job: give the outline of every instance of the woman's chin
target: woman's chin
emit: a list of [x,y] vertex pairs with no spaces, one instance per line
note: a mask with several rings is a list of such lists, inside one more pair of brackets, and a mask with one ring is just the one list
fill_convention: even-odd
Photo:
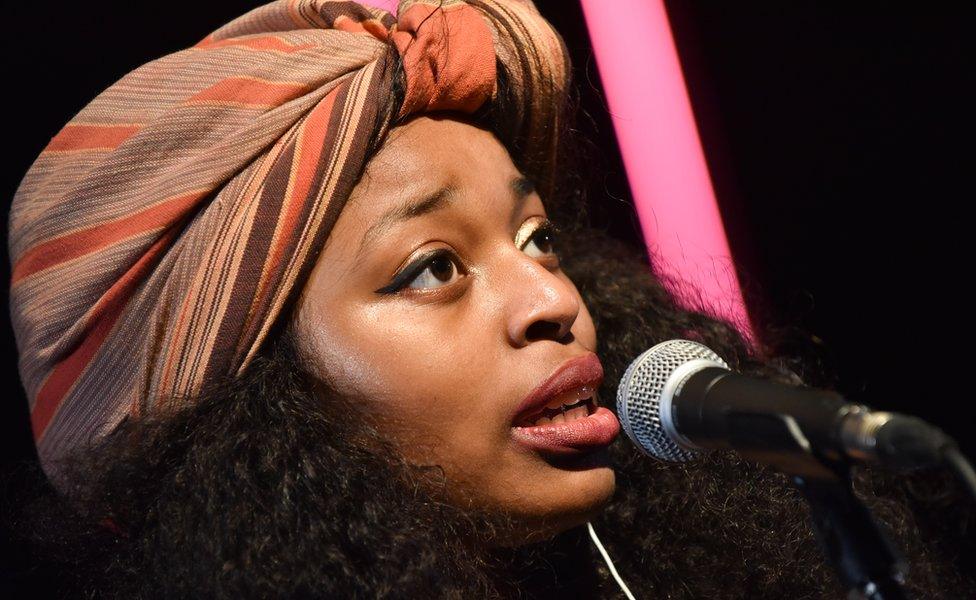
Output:
[[615,472],[608,466],[601,466],[566,473],[565,481],[558,486],[553,486],[544,501],[549,508],[544,512],[512,517],[513,521],[511,528],[491,542],[493,546],[510,547],[540,542],[585,523],[600,514],[612,499],[615,489]]

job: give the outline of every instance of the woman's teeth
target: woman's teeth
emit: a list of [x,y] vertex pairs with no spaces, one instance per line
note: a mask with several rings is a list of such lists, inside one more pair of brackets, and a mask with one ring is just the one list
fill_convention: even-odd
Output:
[[587,399],[576,403],[566,410],[550,417],[543,415],[536,419],[532,425],[535,426],[568,422],[587,417],[590,413],[589,408],[590,401]]

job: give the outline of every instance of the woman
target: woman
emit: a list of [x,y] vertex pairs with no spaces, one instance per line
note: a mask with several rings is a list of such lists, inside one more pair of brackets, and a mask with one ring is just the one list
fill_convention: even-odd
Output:
[[[620,436],[612,410],[613,387],[629,360],[656,341],[676,337],[699,338],[741,371],[796,381],[788,367],[754,354],[730,325],[678,307],[637,254],[587,226],[571,175],[568,64],[561,40],[527,0],[401,2],[397,17],[353,2],[278,0],[234,20],[189,49],[142,66],[102,93],[53,139],[23,181],[11,210],[12,310],[40,459],[57,490],[33,500],[27,513],[39,550],[62,576],[62,591],[121,597],[620,597],[620,590],[588,536],[587,521],[599,532],[627,584],[640,597],[835,597],[839,592],[812,538],[802,504],[778,475],[725,457],[674,468],[646,461]],[[912,585],[930,595],[971,585],[943,558],[943,541],[902,502],[872,500],[912,560]],[[567,374],[573,377],[557,396],[534,393]]]

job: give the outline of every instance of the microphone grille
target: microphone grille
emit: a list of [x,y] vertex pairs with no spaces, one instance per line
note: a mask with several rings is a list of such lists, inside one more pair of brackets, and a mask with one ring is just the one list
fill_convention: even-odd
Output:
[[661,400],[671,377],[679,367],[693,360],[706,360],[728,369],[724,360],[706,346],[689,340],[675,339],[657,344],[634,359],[623,374],[617,393],[617,411],[620,422],[627,434],[642,452],[652,457],[667,461],[684,462],[696,458],[701,452],[680,446],[664,428],[661,412]]

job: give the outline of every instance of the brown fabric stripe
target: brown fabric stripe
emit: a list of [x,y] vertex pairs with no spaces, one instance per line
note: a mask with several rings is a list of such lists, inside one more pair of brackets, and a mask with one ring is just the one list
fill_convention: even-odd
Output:
[[100,299],[93,312],[95,317],[89,322],[89,332],[75,351],[71,352],[67,358],[58,362],[49,375],[38,393],[31,416],[32,427],[35,438],[42,438],[49,422],[58,408],[61,401],[83,370],[88,367],[90,361],[120,314],[131,288],[136,285],[177,233],[176,229],[172,229],[160,237],[129,271]]
[[[342,106],[345,102],[348,82],[327,95],[302,124],[301,131],[291,146],[291,163],[288,172],[288,184],[282,192],[284,209],[275,223],[275,227],[267,248],[262,273],[251,296],[252,300],[242,330],[242,335],[233,348],[235,355],[239,355],[255,336],[253,325],[257,316],[267,314],[268,291],[276,289],[280,285],[283,268],[283,257],[292,255],[297,245],[295,234],[300,224],[306,222],[314,204],[309,200],[310,191],[315,190],[315,182],[320,178],[323,167],[321,160],[323,148],[331,148],[337,129],[333,123],[336,104]],[[312,178],[300,176],[309,172],[313,173]]]
[[101,223],[95,226],[50,240],[36,246],[22,256],[13,267],[11,286],[15,286],[24,278],[43,270],[98,250],[124,239],[150,231],[166,227],[185,214],[187,209],[204,195],[202,190],[168,199],[154,206],[122,219]]

